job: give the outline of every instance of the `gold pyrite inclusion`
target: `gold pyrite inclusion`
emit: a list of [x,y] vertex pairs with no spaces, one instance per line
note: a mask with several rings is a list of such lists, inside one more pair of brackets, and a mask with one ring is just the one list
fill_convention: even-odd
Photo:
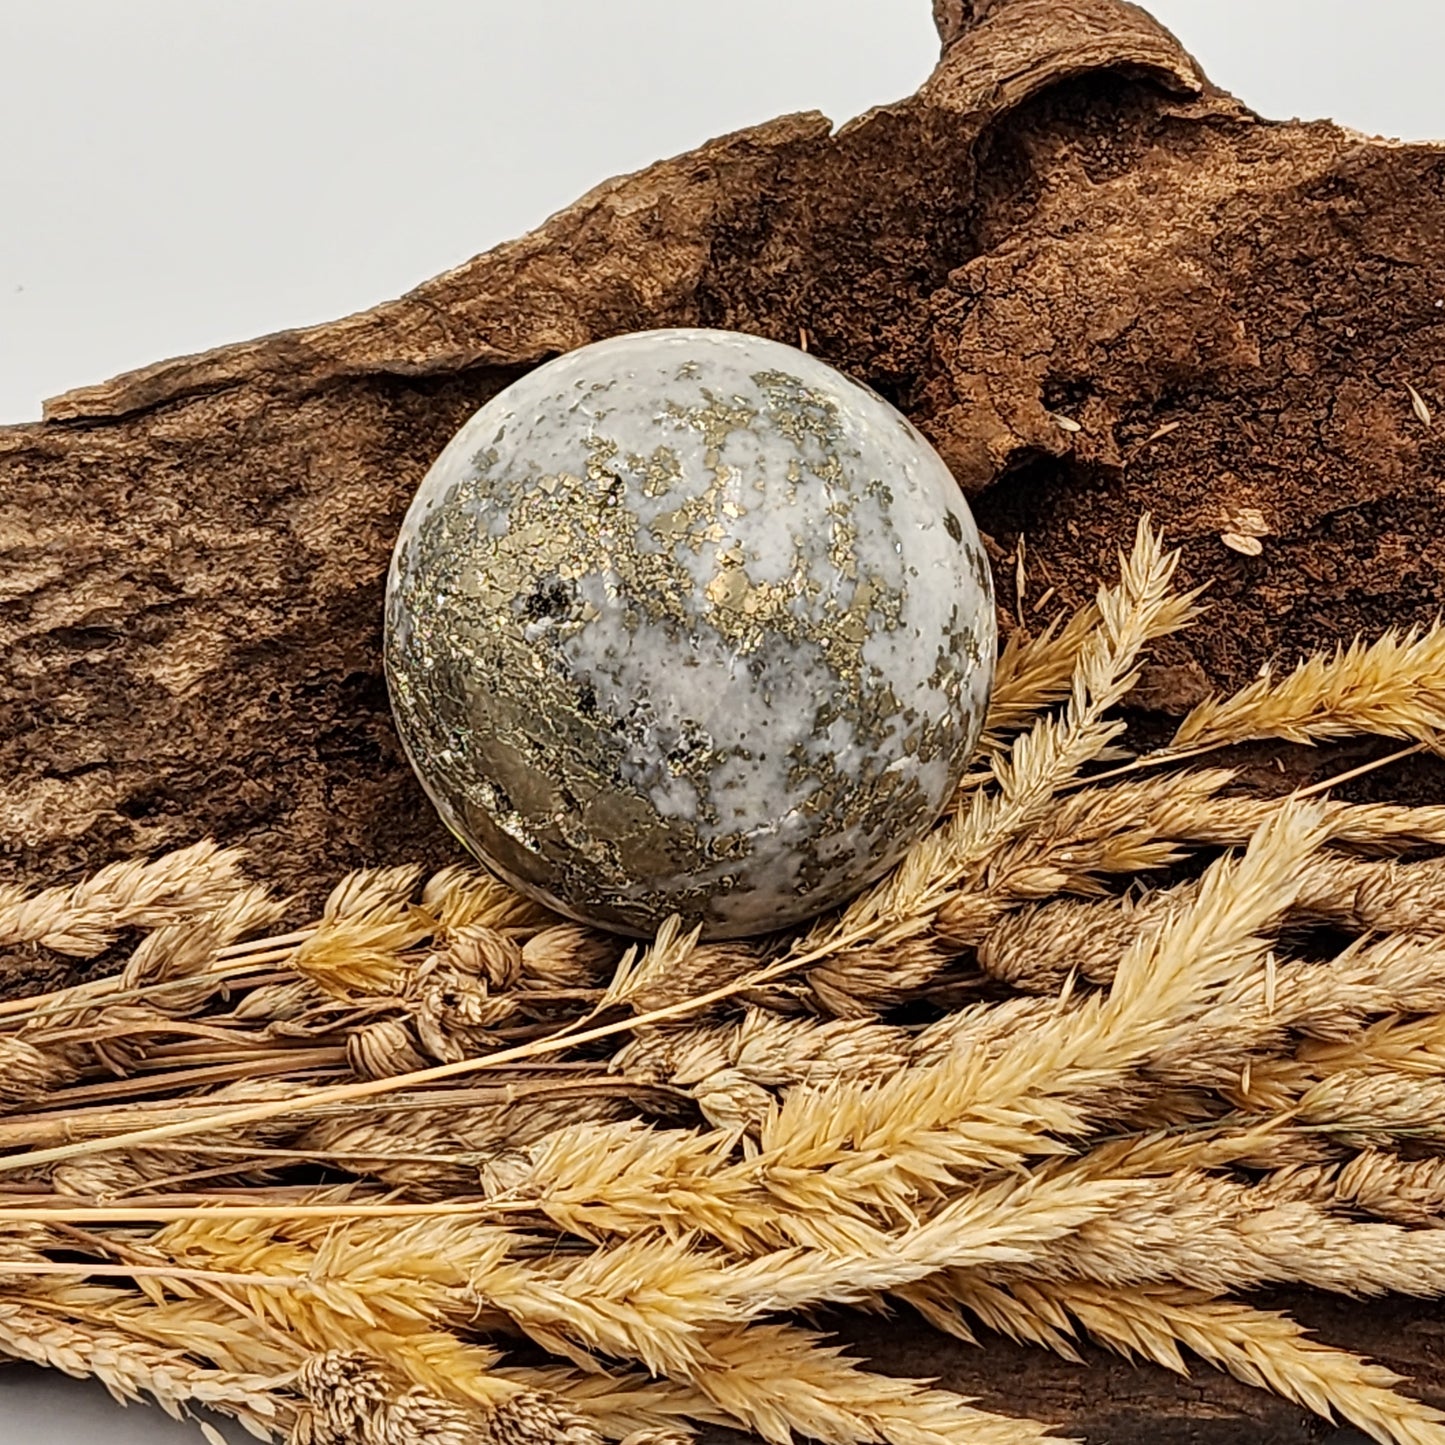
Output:
[[584,347],[531,371],[474,414],[429,470],[405,519],[392,562],[386,605],[386,668],[400,734],[422,784],[450,828],[498,874],[567,915],[625,932],[647,935],[672,912],[716,938],[774,930],[844,901],[890,866],[933,823],[953,791],[983,722],[997,643],[990,573],[971,515],[944,463],[900,412],[814,357],[772,341],[732,332],[680,329],[626,335]]

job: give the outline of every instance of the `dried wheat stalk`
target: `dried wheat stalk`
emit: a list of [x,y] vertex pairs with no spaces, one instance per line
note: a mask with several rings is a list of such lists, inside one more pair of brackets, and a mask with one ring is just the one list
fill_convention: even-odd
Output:
[[[1078,1335],[1182,1369],[1182,1350],[1401,1445],[1445,1442],[1442,1417],[1400,1393],[1392,1373],[1305,1339],[1293,1323],[1226,1297],[1266,1281],[1434,1295],[1444,1289],[1445,1167],[1445,867],[1411,852],[1445,843],[1445,809],[1254,797],[1228,769],[1183,766],[1194,753],[1252,736],[1323,742],[1356,731],[1434,742],[1445,697],[1445,642],[1440,629],[1343,649],[1195,710],[1169,748],[1118,770],[1121,702],[1151,641],[1191,622],[1194,601],[1170,590],[1174,562],[1145,523],[1114,585],[1074,616],[1005,647],[980,760],[948,816],[884,882],[792,940],[706,945],[673,923],[642,949],[556,918],[477,869],[370,871],[342,880],[315,921],[265,938],[284,907],[243,879],[238,856],[204,845],[38,894],[0,893],[0,940],[92,957],[130,927],[149,931],[118,976],[0,1006],[0,1352],[100,1377],[122,1395],[227,1410],[254,1431],[305,1441],[678,1445],[696,1425],[734,1423],[769,1438],[927,1445],[1046,1440],[1045,1426],[989,1414],[944,1391],[868,1372],[798,1324],[818,1304],[906,1302],[957,1334],[981,1324],[1068,1353]],[[1361,937],[1316,957],[1308,929],[1323,922]],[[519,1336],[557,1357],[541,1368],[509,1357]]]
[[0,889],[0,944],[33,942],[68,956],[92,957],[113,943],[122,930],[129,927],[153,928],[213,911],[246,886],[239,873],[241,855],[238,850],[218,848],[213,842],[204,841],[149,863],[136,861],[115,863],[75,886],[53,888],[28,898],[17,888]]
[[[983,1286],[960,1290],[956,1302],[990,1326],[1015,1338],[1073,1356],[1071,1339],[1080,1326],[1092,1339],[1124,1355],[1141,1357],[1181,1374],[1188,1373],[1181,1346],[1250,1384],[1263,1386],[1328,1418],[1339,1415],[1386,1445],[1439,1445],[1445,1438],[1445,1414],[1403,1397],[1392,1388],[1402,1382],[1394,1372],[1307,1339],[1298,1325],[1282,1315],[1168,1286],[1116,1289],[1084,1284],[1052,1284],[1004,1290]],[[953,1326],[947,1309],[932,1312],[940,1326]]]
[[1363,734],[1433,742],[1445,728],[1445,631],[1437,625],[1426,631],[1389,632],[1368,646],[1357,638],[1346,647],[1305,659],[1288,677],[1277,679],[1267,672],[1229,699],[1212,698],[1198,705],[1185,719],[1172,739],[1172,747],[1196,749],[1260,738],[1277,738],[1301,744]]
[[260,1440],[271,1439],[276,1431],[291,1428],[293,1412],[285,1399],[274,1391],[269,1378],[195,1365],[184,1348],[170,1348],[149,1344],[124,1330],[86,1324],[35,1303],[0,1297],[0,1351],[12,1358],[52,1368],[77,1378],[96,1377],[122,1403],[150,1398],[177,1419],[192,1405],[202,1405],[232,1415]]

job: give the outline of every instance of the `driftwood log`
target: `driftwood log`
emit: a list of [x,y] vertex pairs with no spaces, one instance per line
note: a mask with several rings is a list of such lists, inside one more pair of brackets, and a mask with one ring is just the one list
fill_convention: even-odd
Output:
[[[392,730],[378,658],[381,589],[394,531],[420,475],[462,419],[509,381],[552,355],[616,332],[683,323],[735,328],[807,345],[905,409],[947,458],[989,538],[1009,619],[1021,626],[1088,595],[1145,509],[1185,551],[1184,581],[1212,583],[1213,620],[1161,655],[1136,696],[1140,729],[1159,728],[1204,694],[1332,640],[1430,620],[1441,607],[1445,556],[1445,148],[1374,141],[1331,124],[1269,124],[1211,84],[1163,27],[1121,0],[938,0],[943,59],[920,93],[836,129],[821,114],[788,115],[599,187],[536,230],[365,314],[153,366],[49,402],[44,422],[0,430],[0,880],[50,885],[114,860],[211,836],[248,847],[256,874],[314,903],[345,869],[407,860],[440,865],[458,854],[410,777]],[[1096,1442],[1306,1442],[1329,1432],[1296,1409],[1204,1369],[1190,1382],[1090,1353],[1088,1369],[995,1341],[967,1350],[912,1326],[848,1320],[843,1328],[887,1369],[937,1375],[992,1407],[1054,1420]],[[1445,1405],[1445,1321],[1428,1303],[1349,1303],[1293,1291],[1281,1299],[1327,1338],[1390,1363]],[[1376,781],[1395,798],[1441,800],[1445,768],[1420,758]],[[56,982],[58,961],[19,954],[0,960],[6,991]],[[1319,756],[1300,750],[1277,785],[1318,775]]]

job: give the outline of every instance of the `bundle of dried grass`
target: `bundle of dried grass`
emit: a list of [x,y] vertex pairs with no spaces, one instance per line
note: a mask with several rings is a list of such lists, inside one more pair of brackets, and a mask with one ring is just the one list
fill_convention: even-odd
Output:
[[[679,1443],[701,1424],[735,1424],[768,1438],[926,1445],[1052,1440],[1045,1424],[988,1414],[942,1389],[870,1373],[797,1319],[826,1302],[908,1307],[958,1336],[989,1328],[1069,1355],[1080,1336],[1182,1371],[1191,1355],[1398,1445],[1445,1444],[1445,1417],[1401,1392],[1399,1379],[1236,1297],[1280,1280],[1347,1292],[1445,1294],[1445,867],[1420,851],[1445,843],[1442,809],[1257,796],[1199,755],[1246,738],[1318,743],[1364,731],[1434,745],[1445,695],[1445,631],[1354,644],[1196,710],[1167,749],[1127,761],[1118,713],[1151,641],[1192,622],[1195,601],[1172,590],[1173,560],[1143,524],[1115,585],[1035,638],[1010,638],[979,763],[948,816],[885,881],[793,939],[708,946],[670,922],[644,950],[558,919],[478,870],[363,872],[341,881],[316,921],[262,938],[286,910],[244,879],[239,858],[207,844],[33,896],[0,895],[0,938],[83,957],[146,930],[119,974],[0,1007],[0,1353],[100,1378],[121,1398],[225,1411],[256,1435],[297,1441]],[[515,1358],[522,1345],[556,1357],[548,1367]]]

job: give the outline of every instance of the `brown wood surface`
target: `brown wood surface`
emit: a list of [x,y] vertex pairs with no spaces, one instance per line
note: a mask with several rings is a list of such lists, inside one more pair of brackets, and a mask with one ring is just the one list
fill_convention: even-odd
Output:
[[[734,327],[808,345],[898,402],[934,440],[970,496],[1008,585],[1018,537],[1027,536],[1029,595],[1074,605],[1089,593],[1145,509],[1184,547],[1186,581],[1212,581],[1211,621],[1162,654],[1139,695],[1141,726],[1158,726],[1202,695],[1327,641],[1433,618],[1445,594],[1445,148],[1377,142],[1326,124],[1268,124],[1210,85],[1164,29],[1120,0],[938,0],[943,61],[918,94],[837,129],[816,113],[779,118],[600,187],[535,231],[366,314],[155,366],[51,401],[45,423],[0,429],[0,881],[52,884],[112,860],[211,836],[249,847],[253,872],[314,902],[343,870],[367,863],[451,861],[457,850],[427,808],[397,749],[378,663],[380,596],[393,533],[421,473],[459,423],[503,384],[552,354],[618,332],[679,323]],[[846,1320],[843,1328],[887,1369],[938,1375],[995,1407],[1050,1418],[1096,1442],[1311,1442],[1329,1428],[1202,1367],[1190,1382],[1093,1354],[1084,1368],[992,1340],[975,1349],[944,1343],[904,1321]],[[1444,1320],[1434,1303],[1335,1301],[1297,1293],[1279,1298],[1329,1338],[1394,1364],[1445,1404]],[[1439,802],[1445,771],[1427,761],[1360,786]],[[61,960],[20,952],[1,961],[10,991],[63,977]],[[1242,507],[1257,509],[1270,531],[1256,559],[1220,543]],[[1279,786],[1340,761],[1301,753]],[[1428,428],[1411,408],[1410,385],[1442,419]]]

